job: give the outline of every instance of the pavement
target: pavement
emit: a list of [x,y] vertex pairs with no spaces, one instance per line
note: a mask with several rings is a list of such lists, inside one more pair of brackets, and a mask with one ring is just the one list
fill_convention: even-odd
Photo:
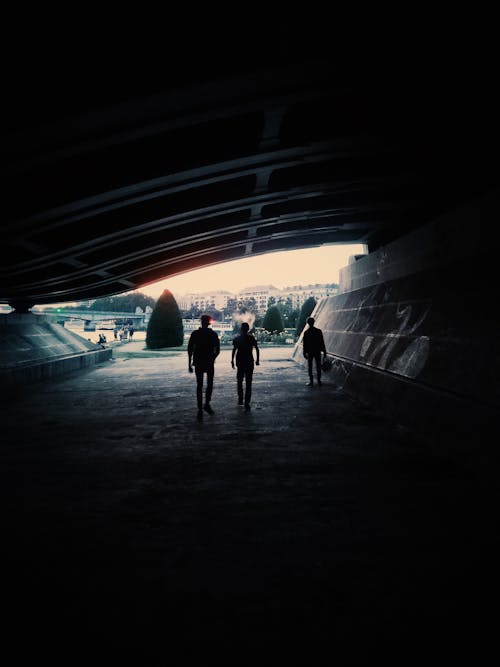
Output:
[[496,620],[487,603],[498,594],[497,487],[467,460],[436,449],[349,398],[324,375],[323,387],[306,387],[306,371],[290,359],[291,348],[263,348],[254,376],[252,409],[247,413],[237,403],[235,371],[231,370],[229,349],[217,359],[212,414],[196,420],[195,376],[188,373],[186,352],[165,352],[155,356],[138,356],[144,345],[136,341],[114,348],[115,359],[93,369],[10,393],[3,401],[1,462],[3,565],[4,648],[9,645],[21,663],[26,649],[72,666],[82,656],[111,664],[135,655],[135,664],[258,664],[275,654],[278,664],[366,664],[383,657],[385,664],[453,664],[452,656],[474,651],[476,661],[495,638]]

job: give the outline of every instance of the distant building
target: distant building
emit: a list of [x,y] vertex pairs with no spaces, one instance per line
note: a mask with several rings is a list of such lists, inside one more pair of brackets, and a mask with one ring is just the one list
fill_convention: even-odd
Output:
[[267,309],[269,305],[269,300],[272,296],[277,301],[281,291],[273,285],[255,285],[257,286],[246,287],[237,294],[237,301],[244,301],[250,299],[255,299],[257,311],[260,313],[264,313]]
[[204,293],[190,293],[182,296],[177,299],[177,302],[181,310],[189,310],[193,307],[196,307],[203,311],[209,309],[213,309],[222,310],[227,308],[228,301],[235,298],[235,295],[225,290],[217,290]]
[[286,302],[287,298],[291,299],[293,309],[300,309],[305,301],[312,296],[318,301],[327,296],[332,296],[338,293],[338,285],[334,284],[309,284],[311,285],[286,287],[281,290],[281,300]]
[[317,284],[289,286],[282,289],[270,285],[257,285],[247,287],[234,294],[224,290],[215,291],[204,293],[189,293],[176,299],[181,310],[189,310],[193,307],[197,307],[202,311],[212,308],[219,310],[227,310],[229,300],[235,300],[237,304],[253,299],[255,300],[257,313],[264,314],[269,307],[271,298],[275,299],[273,303],[286,302],[290,297],[293,309],[299,309],[308,298],[312,295],[318,302],[322,297],[334,295],[338,292],[338,284]]

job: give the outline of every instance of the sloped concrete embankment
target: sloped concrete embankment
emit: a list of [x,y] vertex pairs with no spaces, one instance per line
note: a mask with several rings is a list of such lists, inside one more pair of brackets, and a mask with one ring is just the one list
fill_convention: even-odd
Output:
[[28,313],[24,314],[12,313],[0,316],[0,382],[4,385],[21,385],[62,375],[69,372],[90,367],[110,359],[112,355],[112,349],[106,349],[85,339],[45,316]]

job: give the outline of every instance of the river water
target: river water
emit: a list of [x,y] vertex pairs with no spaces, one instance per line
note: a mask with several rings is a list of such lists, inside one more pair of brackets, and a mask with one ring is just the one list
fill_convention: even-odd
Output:
[[[106,338],[107,343],[114,341],[114,334],[112,329],[97,329],[94,331],[84,331],[83,321],[79,320],[68,320],[65,324],[65,328],[76,333],[86,339],[90,339],[92,342],[97,343],[99,339],[99,334],[103,334]],[[146,331],[139,331],[135,330],[133,336],[132,341],[145,341],[146,337]],[[291,338],[286,340],[285,347],[293,347],[294,343],[293,339]],[[232,334],[229,334],[229,341],[232,341]],[[226,340],[227,342],[227,337],[225,335]]]
[[[105,336],[108,343],[114,340],[114,334],[112,329],[97,329],[94,331],[84,331],[84,327],[83,322],[79,320],[67,321],[64,326],[67,329],[81,336],[86,339],[89,339],[93,342],[97,343],[99,339],[99,335],[102,334]],[[146,335],[146,331],[134,331],[132,340],[145,341]]]

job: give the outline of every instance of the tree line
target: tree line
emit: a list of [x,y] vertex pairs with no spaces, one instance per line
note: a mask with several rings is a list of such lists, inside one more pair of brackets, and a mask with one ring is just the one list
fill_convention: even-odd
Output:
[[[165,290],[157,300],[140,292],[99,298],[89,305],[80,304],[78,308],[86,308],[90,311],[125,312],[135,313],[137,306],[144,311],[148,305],[152,308],[146,335],[146,346],[151,349],[181,346],[184,339],[183,318],[199,319],[203,313],[210,315],[215,321],[221,321],[225,314],[214,307],[210,307],[203,311],[196,307],[185,310],[179,309],[176,299],[170,290]],[[227,304],[226,313],[243,315],[248,312],[255,316],[253,328],[262,329],[270,333],[281,333],[286,329],[295,329],[295,334],[300,335],[308,318],[316,306],[316,299],[310,296],[299,309],[294,309],[291,298],[276,301],[275,297],[270,297],[268,309],[262,317],[257,312],[257,304],[254,298],[242,300],[230,299]],[[233,333],[236,334],[239,330],[240,324],[235,321]],[[57,310],[73,310],[74,306],[63,306]]]
[[[179,308],[174,296],[169,290],[165,290],[156,302],[149,321],[146,336],[146,345],[149,349],[182,346],[184,338],[184,331],[182,319],[186,316]],[[283,309],[286,309],[286,304],[276,303],[270,304],[261,322],[257,325],[257,317],[254,323],[254,327],[259,327],[271,333],[281,333],[287,328],[294,328],[285,326],[285,320],[283,316]],[[298,336],[302,331],[308,318],[316,307],[316,301],[315,297],[309,297],[298,312],[295,325],[295,332]],[[241,303],[231,312],[236,312],[242,315],[248,312],[254,312],[250,309],[253,304]],[[196,312],[188,311],[190,317],[201,317],[202,311]],[[206,309],[205,313],[215,318],[212,312]],[[235,323],[234,334],[239,328],[239,324]]]
[[[275,297],[271,296],[268,302],[268,311],[263,315],[259,314],[255,297],[241,300],[229,299],[224,311],[219,310],[212,306],[202,310],[194,305],[190,309],[182,311],[184,318],[197,319],[204,313],[210,315],[215,321],[221,321],[225,314],[236,314],[252,313],[255,317],[253,326],[257,328],[263,328],[269,331],[289,329],[298,329],[302,331],[305,321],[316,304],[316,300],[313,296],[308,298],[301,308],[294,308],[291,297],[277,301]],[[267,314],[272,307],[271,314]],[[276,309],[279,313],[279,318],[276,313]],[[273,325],[273,329],[268,328]],[[308,314],[304,315],[305,310]]]
[[134,313],[139,306],[144,312],[147,306],[154,308],[157,300],[140,292],[134,292],[129,294],[105,297],[96,299],[92,304],[86,308],[91,311],[127,312]]

